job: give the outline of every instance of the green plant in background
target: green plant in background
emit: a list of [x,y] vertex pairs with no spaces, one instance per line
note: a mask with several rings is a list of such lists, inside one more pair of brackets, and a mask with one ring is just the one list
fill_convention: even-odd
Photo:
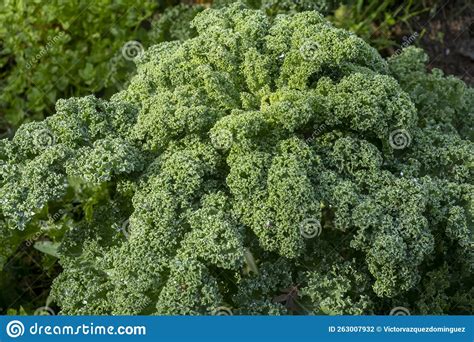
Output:
[[141,24],[145,19],[150,17],[155,10],[166,5],[164,1],[109,0],[96,2],[76,0],[70,1],[36,1],[6,0],[0,8],[0,114],[13,127],[28,119],[41,119],[54,111],[54,105],[57,99],[93,93],[99,93],[107,89],[113,93],[117,90],[117,85],[125,81],[134,69],[133,63],[122,58],[116,59],[118,63],[111,65],[114,56],[120,56],[122,48],[127,41],[136,40],[147,44],[146,33]]
[[426,58],[420,50],[411,48],[387,61],[363,40],[348,31],[334,27],[315,11],[284,15],[270,19],[263,11],[251,10],[238,3],[222,9],[205,10],[192,22],[199,35],[188,40],[167,42],[151,47],[138,61],[138,72],[126,89],[106,100],[90,96],[57,101],[55,114],[46,120],[22,125],[11,140],[0,140],[0,213],[2,237],[14,231],[36,233],[44,231],[49,238],[36,247],[59,257],[63,270],[53,283],[52,296],[64,314],[211,314],[224,308],[238,314],[283,314],[292,313],[337,314],[388,313],[392,307],[403,306],[418,314],[472,313],[469,305],[474,294],[471,277],[474,200],[472,127],[474,91],[457,79],[425,71]]
[[349,30],[355,33],[380,51],[397,45],[392,38],[392,30],[395,25],[404,24],[408,26],[408,20],[428,10],[428,8],[420,2],[411,0],[407,1],[389,0],[380,1],[366,0],[348,0],[341,1],[339,6],[330,14],[328,18],[335,26]]

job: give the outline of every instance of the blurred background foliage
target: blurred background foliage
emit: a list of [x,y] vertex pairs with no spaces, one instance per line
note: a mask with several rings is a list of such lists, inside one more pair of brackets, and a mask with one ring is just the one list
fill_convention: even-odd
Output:
[[[210,6],[221,7],[234,0],[168,0],[0,0],[0,138],[11,138],[19,125],[28,121],[39,120],[54,113],[56,99],[92,94],[105,99],[126,86],[135,69],[134,61],[123,58],[122,48],[128,41],[138,41],[145,48],[164,41],[188,39],[197,33],[189,25],[197,13]],[[75,194],[67,201],[78,204],[73,207],[48,208],[37,224],[22,232],[2,230],[3,234],[0,239],[0,314],[33,314],[37,308],[47,304],[54,307],[48,300],[50,283],[60,271],[53,253],[61,236],[53,227],[70,225],[69,216],[79,220],[92,207],[91,203],[102,196],[101,188],[92,193]],[[335,26],[350,30],[367,41],[385,56],[390,56],[401,47],[406,37],[415,32],[422,38],[432,19],[438,16],[448,2],[443,0],[411,0],[407,1],[387,0],[243,0],[249,7],[262,9],[271,17],[284,13],[316,10],[324,14]],[[447,38],[442,29],[433,35],[442,45]],[[453,0],[458,11],[465,11],[468,2]],[[58,210],[67,211],[72,215],[56,215]]]
[[[170,38],[161,22],[151,26],[148,21],[167,7],[178,4],[176,1],[101,0],[103,1],[65,0],[3,0],[0,10],[0,108],[1,124],[11,126],[3,128],[3,134],[10,136],[13,129],[26,120],[40,119],[54,112],[54,105],[57,99],[84,95],[92,93],[104,96],[113,94],[129,79],[129,75],[134,69],[134,62],[121,57],[121,49],[127,41],[140,41],[144,48],[151,44]],[[176,23],[168,21],[165,24],[171,27],[174,33]],[[159,33],[149,29],[156,27]]]

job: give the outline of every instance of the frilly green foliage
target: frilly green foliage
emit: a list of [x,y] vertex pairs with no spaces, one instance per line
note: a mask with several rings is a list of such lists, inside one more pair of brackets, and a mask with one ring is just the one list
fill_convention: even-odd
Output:
[[65,314],[209,314],[225,306],[238,314],[287,314],[293,312],[336,314],[388,313],[394,306],[405,306],[415,313],[445,313],[472,312],[467,305],[472,302],[472,218],[474,213],[472,120],[473,91],[458,80],[425,71],[423,55],[412,48],[386,62],[376,51],[354,35],[332,26],[316,12],[281,15],[271,21],[265,13],[237,4],[225,8],[204,10],[193,22],[198,34],[192,39],[159,44],[147,50],[129,87],[104,102],[91,96],[58,101],[57,114],[41,122],[23,125],[12,141],[1,140],[0,152],[3,163],[0,184],[2,224],[16,229],[32,229],[46,210],[80,197],[82,213],[61,218],[71,220],[59,250],[63,272],[54,283],[52,294]]
[[[249,7],[255,9],[260,9],[270,16],[275,16],[279,14],[284,14],[301,12],[306,11],[317,11],[323,14],[327,13],[334,9],[338,5],[337,1],[331,0],[245,0],[244,3]],[[214,0],[212,3],[214,7],[218,8],[232,4],[236,0]]]
[[194,37],[196,34],[195,30],[191,27],[191,22],[197,14],[205,9],[205,7],[200,5],[178,4],[178,5],[166,8],[162,14],[158,14],[157,18],[151,21],[151,28],[147,35],[147,39],[152,42],[157,42],[179,40],[185,40]]

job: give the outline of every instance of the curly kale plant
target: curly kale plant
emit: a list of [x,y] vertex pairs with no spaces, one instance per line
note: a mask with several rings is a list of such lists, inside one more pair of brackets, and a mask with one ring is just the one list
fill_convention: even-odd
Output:
[[177,40],[185,40],[194,37],[196,34],[195,30],[191,27],[191,22],[197,14],[205,9],[204,6],[197,4],[188,4],[180,3],[180,4],[166,8],[163,13],[156,16],[151,22],[151,28],[147,35],[147,40],[150,42],[159,42]]
[[[23,125],[11,141],[1,140],[0,157],[3,161],[0,177],[1,218],[4,240],[16,230],[56,232],[59,256],[63,271],[53,284],[52,294],[64,314],[210,314],[224,310],[239,314],[388,314],[393,307],[402,306],[417,314],[472,313],[472,237],[474,206],[472,129],[474,92],[459,80],[424,70],[425,54],[413,48],[387,61],[356,35],[334,27],[315,11],[280,15],[271,21],[264,12],[237,4],[221,9],[206,9],[192,22],[199,35],[188,40],[162,43],[152,47],[138,60],[138,73],[127,88],[106,101],[91,96],[57,101],[56,114],[43,121]],[[79,210],[51,223],[44,219],[63,206],[70,206],[73,198]]]
[[[317,11],[322,14],[326,14],[335,9],[338,5],[336,1],[332,0],[244,0],[242,1],[247,6],[253,9],[259,9],[265,12],[269,16],[273,17],[279,14],[285,14],[306,11]],[[232,4],[236,0],[215,0],[211,2],[213,6],[218,8]]]

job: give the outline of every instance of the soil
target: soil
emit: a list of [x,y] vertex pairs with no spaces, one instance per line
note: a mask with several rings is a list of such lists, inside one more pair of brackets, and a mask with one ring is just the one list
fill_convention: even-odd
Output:
[[462,1],[444,0],[433,6],[431,11],[414,18],[409,22],[411,26],[412,32],[418,32],[420,36],[418,43],[419,46],[425,49],[430,58],[428,69],[437,68],[442,70],[447,74],[455,75],[471,86],[474,85],[474,6],[468,1]]

